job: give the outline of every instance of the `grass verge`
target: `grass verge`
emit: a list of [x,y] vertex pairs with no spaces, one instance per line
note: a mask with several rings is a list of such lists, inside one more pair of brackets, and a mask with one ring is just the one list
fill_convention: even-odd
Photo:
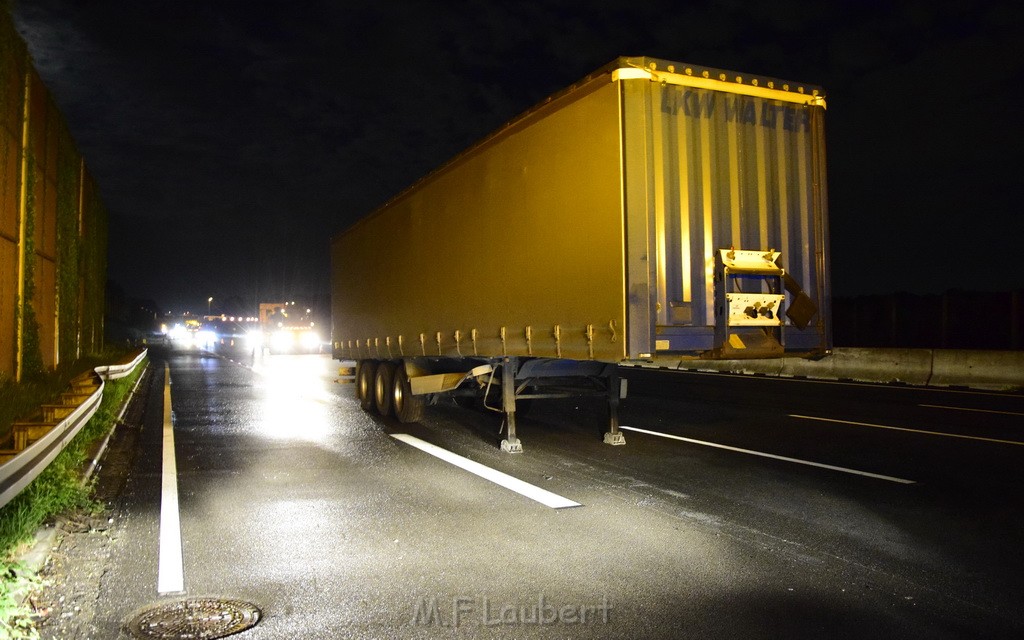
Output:
[[110,380],[105,383],[102,401],[96,412],[75,438],[34,481],[9,503],[0,509],[0,640],[35,637],[31,622],[31,610],[17,602],[14,594],[21,592],[36,578],[17,565],[15,559],[43,524],[57,515],[73,510],[98,511],[103,507],[91,498],[93,488],[91,483],[82,486],[81,480],[83,467],[88,464],[91,448],[114,427],[122,405],[148,363],[145,359],[130,376],[117,380]]

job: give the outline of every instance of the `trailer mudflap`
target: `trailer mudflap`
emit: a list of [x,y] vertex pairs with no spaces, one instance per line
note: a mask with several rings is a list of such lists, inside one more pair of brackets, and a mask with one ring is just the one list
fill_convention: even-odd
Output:
[[793,300],[786,310],[786,315],[800,330],[804,330],[809,324],[811,320],[817,312],[817,306],[803,290],[799,283],[788,273],[784,275],[783,280],[785,289],[793,296]]

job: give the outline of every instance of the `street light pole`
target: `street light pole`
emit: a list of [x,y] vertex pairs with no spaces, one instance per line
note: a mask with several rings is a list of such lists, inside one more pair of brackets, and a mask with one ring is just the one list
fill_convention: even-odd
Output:
[[213,300],[212,296],[208,298],[208,315],[211,315],[212,311],[212,300]]

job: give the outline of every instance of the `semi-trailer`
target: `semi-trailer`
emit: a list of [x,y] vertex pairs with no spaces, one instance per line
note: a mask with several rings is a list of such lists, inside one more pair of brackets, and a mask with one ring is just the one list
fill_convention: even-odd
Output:
[[830,299],[824,133],[825,97],[818,86],[644,57],[622,57],[525,112],[331,239],[333,357],[355,361],[355,389],[362,408],[405,422],[419,421],[426,406],[446,396],[505,413],[503,450],[522,451],[516,432],[516,409],[531,401],[576,395],[606,396],[609,408],[608,444],[624,444],[616,413],[626,386],[617,374],[620,364],[679,364],[680,360],[824,355],[831,350]]

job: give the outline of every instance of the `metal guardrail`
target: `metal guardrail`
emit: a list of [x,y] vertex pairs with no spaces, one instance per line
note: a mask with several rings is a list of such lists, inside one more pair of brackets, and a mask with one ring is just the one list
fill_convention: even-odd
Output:
[[4,506],[33,481],[74,438],[93,416],[101,403],[106,380],[122,378],[132,373],[147,354],[147,350],[143,350],[131,363],[98,367],[94,371],[99,379],[99,386],[92,394],[43,436],[20,452],[12,459],[0,465],[0,507]]
[[146,356],[149,350],[143,349],[141,353],[130,363],[119,365],[110,365],[98,367],[94,370],[101,379],[106,380],[117,379],[125,377],[132,373],[137,366]]

